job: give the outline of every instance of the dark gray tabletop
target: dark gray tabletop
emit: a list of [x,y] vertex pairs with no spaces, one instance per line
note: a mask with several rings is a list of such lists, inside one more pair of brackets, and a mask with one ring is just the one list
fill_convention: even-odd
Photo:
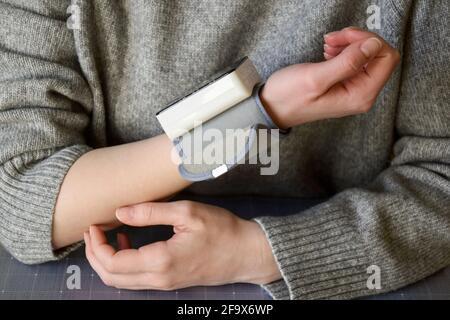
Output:
[[[169,292],[151,291],[138,291],[120,290],[105,286],[89,265],[85,258],[83,248],[81,248],[62,261],[33,266],[26,266],[13,259],[5,250],[0,247],[0,299],[163,299],[223,299],[232,300],[236,299],[255,300],[270,299],[269,295],[258,286],[246,284],[236,284],[214,287],[197,287]],[[284,199],[273,199],[249,197],[212,199],[203,197],[195,197],[184,195],[183,198],[196,200],[222,206],[243,217],[250,218],[261,213],[273,215],[285,215],[297,213],[321,201],[316,200]],[[450,300],[450,267],[449,267],[420,282],[392,293],[371,297],[369,299],[437,299]],[[132,229],[122,228],[131,234],[132,244],[139,245],[170,237],[170,228],[162,227],[154,227],[150,229]],[[81,272],[81,284],[80,289],[67,289],[67,279],[71,274],[67,273],[68,267],[73,265],[78,266]],[[109,236],[114,239],[114,231]]]

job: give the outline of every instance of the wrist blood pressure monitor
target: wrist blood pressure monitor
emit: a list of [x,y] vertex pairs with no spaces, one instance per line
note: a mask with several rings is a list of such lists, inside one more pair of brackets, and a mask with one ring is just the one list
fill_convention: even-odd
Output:
[[255,67],[249,58],[245,57],[224,70],[217,73],[188,94],[177,99],[156,114],[158,120],[167,136],[173,141],[181,160],[179,167],[180,174],[186,179],[192,181],[201,181],[215,178],[230,170],[245,159],[257,149],[256,145],[258,130],[278,129],[266,112],[259,99],[259,90],[261,86],[261,79]]

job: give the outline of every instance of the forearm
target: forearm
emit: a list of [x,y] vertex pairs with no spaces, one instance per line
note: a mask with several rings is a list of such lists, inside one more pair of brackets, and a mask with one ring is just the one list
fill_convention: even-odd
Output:
[[78,159],[70,169],[63,182],[56,204],[53,223],[53,248],[58,249],[83,239],[83,233],[92,224],[102,225],[110,227],[118,224],[115,215],[115,210],[120,207],[147,201],[161,200],[179,191],[188,186],[189,182],[181,178],[178,172],[177,166],[171,157],[172,145],[169,139],[163,135],[138,142],[112,147],[97,149],[87,153]]

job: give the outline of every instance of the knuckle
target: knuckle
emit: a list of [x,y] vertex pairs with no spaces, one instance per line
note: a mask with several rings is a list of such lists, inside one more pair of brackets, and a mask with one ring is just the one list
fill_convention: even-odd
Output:
[[387,46],[388,50],[386,50],[386,56],[392,61],[396,64],[398,64],[401,60],[401,55],[400,51],[396,48],[395,48],[388,44]]
[[399,51],[400,50],[394,49],[393,49],[391,54],[392,56],[393,62],[394,60],[395,64],[398,64],[401,60],[401,55]]
[[112,287],[114,287],[116,289],[126,289],[127,287],[127,285],[123,284],[113,284]]
[[113,259],[109,259],[105,262],[105,266],[104,266],[107,272],[114,273],[116,266],[116,264]]
[[312,74],[307,74],[305,78],[305,84],[304,84],[307,89],[307,91],[312,93],[315,94],[319,93],[321,90],[322,84],[318,81],[314,75],[314,74],[310,73]]
[[369,102],[365,102],[367,103],[363,103],[360,108],[361,113],[367,113],[372,109],[373,103]]
[[349,39],[353,36],[355,32],[364,33],[364,38],[367,39],[371,37],[378,37],[379,39],[379,35],[377,33],[369,31],[366,30],[356,26],[349,26],[351,27],[347,27],[342,30],[344,33],[345,37],[346,37]]
[[150,205],[140,205],[140,206],[133,208],[135,214],[137,214],[147,221],[150,220],[153,211],[153,207]]
[[352,104],[348,106],[347,111],[350,115],[354,115],[359,114],[361,113],[360,109],[360,105],[356,104]]
[[109,275],[103,275],[101,278],[102,282],[107,286],[111,287],[115,285],[114,284],[112,277]]
[[160,272],[166,273],[167,272],[170,270],[173,264],[172,262],[173,262],[172,258],[169,254],[165,253],[163,254],[161,254],[159,258],[160,260],[158,268]]
[[160,290],[168,291],[174,289],[172,278],[169,276],[164,276],[160,277],[154,281],[155,287],[156,287]]
[[374,104],[374,102],[372,101],[363,101],[355,106],[355,112],[360,114],[367,113],[371,110]]
[[[155,270],[155,272],[162,274],[165,274],[171,270],[175,263],[174,260],[173,256],[167,248],[165,248],[165,244],[161,242],[158,246],[158,244],[154,244],[155,246],[153,250],[155,255],[155,260],[153,260],[149,266],[150,269]],[[142,247],[137,250],[143,250]],[[145,253],[142,254],[145,255]]]
[[343,59],[343,68],[350,70],[357,71],[360,69],[359,63],[359,59],[357,56],[353,55],[349,56],[345,59]]
[[208,229],[207,224],[207,219],[204,217],[198,217],[195,219],[195,223],[196,227],[198,230],[203,232],[204,231],[207,229]]
[[362,28],[356,25],[351,25],[349,26],[344,28],[343,31],[348,32],[356,31],[360,31],[364,32],[368,34],[375,34]]
[[181,212],[184,217],[187,221],[192,221],[196,219],[197,217],[196,209],[195,207],[195,203],[191,201],[181,201],[179,205],[180,205]]
[[363,89],[357,93],[352,95],[350,101],[354,102],[352,103],[348,106],[348,111],[351,113],[355,114],[359,114],[366,113],[370,111],[374,105],[377,99],[378,94],[374,92],[369,88],[365,88]]
[[154,273],[146,273],[143,275],[142,282],[143,280],[142,285],[144,285],[149,288],[153,288],[158,289],[158,287],[157,285],[159,277]]
[[361,29],[357,27],[353,26],[349,26],[349,27],[344,28],[342,31],[347,38],[352,35],[355,31],[361,31]]
[[347,32],[350,31],[358,31],[362,30],[358,27],[353,25],[351,26],[349,26],[343,29],[343,30]]
[[187,200],[183,200],[178,202],[179,205],[182,210],[183,211],[188,212],[192,211],[194,206],[194,202]]

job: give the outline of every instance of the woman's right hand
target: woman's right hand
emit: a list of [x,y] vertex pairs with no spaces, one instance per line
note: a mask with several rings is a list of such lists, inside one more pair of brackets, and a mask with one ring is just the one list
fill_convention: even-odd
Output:
[[400,53],[377,35],[373,33],[351,27],[325,35],[324,54],[326,61],[319,63],[298,64],[289,66],[278,71],[270,76],[260,93],[262,103],[277,125],[282,128],[286,128],[306,123],[329,118],[336,118],[368,112],[375,102],[378,95],[390,77],[400,60]]

